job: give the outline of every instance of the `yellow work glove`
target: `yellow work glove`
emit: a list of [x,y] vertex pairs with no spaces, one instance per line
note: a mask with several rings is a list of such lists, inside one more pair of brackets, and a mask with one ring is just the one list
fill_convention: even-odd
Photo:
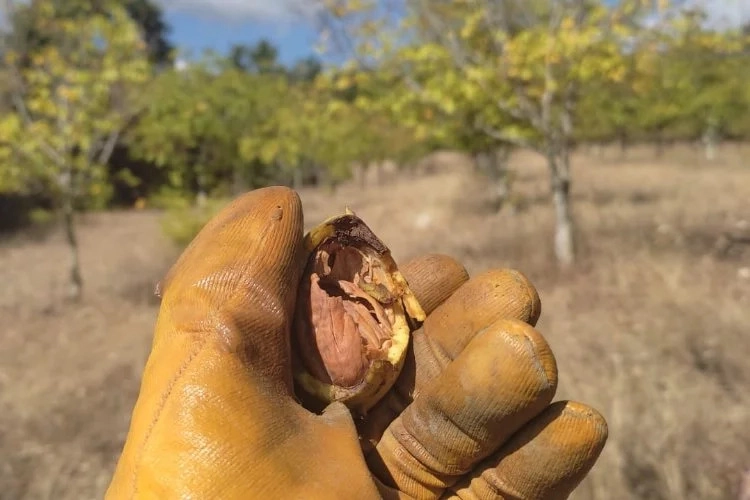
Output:
[[414,335],[404,369],[394,388],[356,425],[343,404],[332,404],[321,416],[304,409],[294,396],[290,355],[290,332],[297,288],[304,262],[302,208],[297,194],[285,187],[259,189],[240,197],[215,217],[186,249],[162,283],[162,301],[153,342],[125,446],[106,496],[110,499],[222,499],[529,498],[566,498],[585,476],[601,452],[608,433],[605,421],[595,410],[574,402],[551,403],[558,381],[554,357],[543,337],[533,328],[541,310],[537,292],[521,273],[507,270],[490,271],[469,280],[463,267],[448,257],[432,256],[416,259],[401,268],[429,317]]

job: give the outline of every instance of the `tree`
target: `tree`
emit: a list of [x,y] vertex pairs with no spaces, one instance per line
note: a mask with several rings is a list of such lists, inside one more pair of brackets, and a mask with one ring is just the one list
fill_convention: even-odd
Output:
[[170,28],[163,19],[163,11],[159,5],[149,0],[128,0],[124,3],[127,11],[133,21],[140,27],[143,38],[147,46],[150,61],[155,65],[159,67],[164,67],[169,65],[173,62],[174,48],[168,38],[170,32]]
[[[170,29],[164,20],[161,7],[150,0],[128,0],[121,2],[132,20],[136,23],[146,44],[150,61],[157,66],[163,67],[172,64],[174,48],[168,39]],[[25,56],[39,50],[46,44],[53,42],[52,38],[45,32],[35,20],[35,16],[43,9],[47,0],[32,0],[27,3],[16,5],[11,2],[10,16],[13,26],[12,35],[4,40],[5,50],[13,50],[18,56],[20,66],[29,59]],[[73,20],[87,17],[92,11],[106,16],[108,6],[107,2],[83,2],[74,0],[69,2],[57,2],[54,15],[61,19]]]
[[662,153],[664,140],[672,139],[704,142],[706,159],[713,159],[718,141],[723,137],[737,138],[747,136],[743,129],[748,110],[747,78],[750,59],[749,38],[739,28],[711,28],[704,12],[695,8],[668,9],[651,21],[649,30],[641,30],[638,37],[630,41],[624,55],[627,62],[625,76],[618,83],[602,82],[585,88],[577,114],[578,138],[586,140],[608,140],[615,137],[623,144],[631,137],[655,142],[657,155]]
[[[24,0],[13,3],[10,15],[12,31],[2,35],[4,50],[12,50],[16,55],[17,65],[19,69],[29,66],[31,54],[42,50],[44,46],[52,42],[50,36],[43,30],[39,30],[39,23],[35,21],[46,2],[37,0]],[[111,202],[132,205],[139,195],[154,189],[163,181],[158,177],[153,177],[154,170],[147,165],[134,159],[131,152],[121,140],[115,147],[108,164],[108,175],[113,181]],[[126,0],[121,2],[131,18],[138,26],[153,68],[160,71],[173,65],[174,49],[168,39],[170,29],[164,20],[161,8],[152,0]],[[55,9],[55,15],[61,20],[66,19],[70,21],[84,20],[92,11],[107,15],[107,3],[74,1],[58,2]]]
[[249,46],[241,44],[236,44],[231,47],[229,57],[235,67],[247,72],[260,73],[277,73],[282,72],[282,67],[278,61],[278,49],[273,43],[263,38],[253,46]]
[[393,120],[391,115],[385,110],[361,105],[366,93],[383,92],[384,88],[366,88],[367,81],[345,71],[328,73],[315,80],[315,87],[318,97],[318,109],[313,107],[307,111],[312,126],[308,138],[308,148],[315,153],[334,179],[339,180],[352,174],[352,168],[355,164],[361,169],[363,186],[367,169],[373,166],[378,169],[378,180],[380,180],[380,168],[385,161],[393,161],[401,165],[414,159],[425,151],[415,142],[413,130],[404,124]]
[[[637,9],[637,3],[624,1],[612,8],[599,1],[569,0],[546,2],[471,0],[404,0],[400,2],[367,2],[335,0],[328,3],[332,26],[352,37],[360,60],[401,75],[402,91],[394,93],[399,101],[388,104],[398,110],[405,108],[404,100],[437,109],[444,115],[462,114],[467,107],[478,112],[469,114],[473,120],[472,129],[501,143],[533,149],[546,157],[553,203],[556,215],[554,251],[560,265],[571,265],[575,258],[573,220],[570,204],[571,174],[570,156],[575,127],[574,120],[582,89],[596,80],[618,81],[624,75],[622,49],[631,33],[622,13]],[[383,28],[393,23],[389,18],[400,17],[393,12],[404,13],[396,31]]]
[[715,159],[716,147],[721,136],[728,128],[731,122],[742,116],[747,110],[742,95],[747,86],[746,80],[742,75],[748,75],[747,69],[748,57],[743,42],[743,37],[740,30],[716,30],[704,28],[705,13],[698,11],[691,11],[682,16],[675,25],[675,35],[669,40],[668,51],[670,64],[686,83],[688,97],[683,104],[683,121],[692,128],[692,135],[700,137],[705,146],[705,156],[708,161]]
[[[741,97],[745,88],[743,74],[747,72],[748,53],[744,50],[740,31],[728,29],[719,30],[706,27],[706,15],[696,8],[676,11],[642,36],[638,45],[633,47],[629,55],[632,61],[632,70],[626,79],[626,88],[613,93],[611,88],[601,90],[596,100],[601,101],[597,109],[603,111],[599,116],[599,121],[621,120],[617,125],[626,126],[657,143],[657,155],[662,153],[664,139],[702,140],[706,147],[706,159],[713,159],[717,142],[743,115],[746,107]],[[624,106],[630,111],[626,117],[616,112]],[[590,93],[586,100],[592,101]]]
[[286,81],[276,88],[271,113],[265,114],[253,128],[246,130],[241,141],[241,153],[245,161],[275,166],[274,170],[280,178],[297,188],[301,187],[305,175],[324,172],[329,181],[335,184],[338,179],[346,176],[348,165],[342,153],[353,141],[341,132],[343,128],[352,127],[354,123],[351,116],[347,116],[343,108],[333,104],[334,97],[316,81]]
[[345,75],[335,76],[329,73],[319,75],[311,81],[286,81],[284,85],[277,87],[273,110],[254,127],[247,129],[241,143],[241,153],[246,160],[275,166],[274,170],[296,187],[301,185],[304,176],[313,176],[331,189],[350,176],[353,164],[383,161],[388,158],[399,159],[406,157],[406,152],[413,143],[402,127],[390,122],[384,114],[373,111],[366,111],[352,103],[352,81]]
[[[430,65],[422,65],[419,69],[412,67],[411,72],[405,80],[401,75],[405,72],[401,67],[382,66],[375,70],[360,73],[354,103],[366,112],[387,120],[390,130],[395,130],[398,136],[392,138],[397,144],[405,138],[410,138],[398,152],[393,150],[393,142],[387,141],[384,151],[411,159],[416,152],[427,152],[443,148],[452,148],[467,152],[473,157],[478,170],[491,180],[496,209],[501,210],[510,197],[511,174],[508,168],[507,159],[514,145],[510,142],[477,131],[477,127],[481,120],[489,118],[492,105],[490,101],[482,99],[463,85],[458,72],[443,73],[443,78],[432,78],[432,72],[444,62],[436,57]],[[523,134],[522,125],[507,120],[505,131],[509,134]],[[450,95],[450,100],[439,96]],[[422,142],[421,148],[415,142]]]
[[292,82],[311,82],[322,72],[322,63],[316,58],[311,56],[299,60],[293,64],[291,68],[289,68],[287,72],[289,77]]
[[692,114],[688,110],[692,104],[697,90],[693,86],[692,64],[680,48],[679,35],[674,29],[675,18],[664,21],[659,29],[652,30],[644,40],[641,49],[636,54],[636,75],[635,90],[637,94],[634,125],[643,134],[656,143],[656,153],[659,157],[663,152],[663,144],[670,130],[673,135],[676,128],[681,127],[681,135],[688,135]]
[[119,2],[108,2],[106,16],[82,3],[76,6],[89,14],[71,19],[60,15],[58,2],[49,0],[35,2],[34,31],[44,34],[48,42],[29,54],[27,64],[18,67],[20,55],[12,50],[4,50],[5,68],[14,77],[10,95],[15,112],[4,116],[0,122],[0,190],[7,192],[37,191],[45,193],[61,213],[71,255],[70,274],[70,297],[77,299],[81,297],[83,286],[76,233],[75,210],[95,205],[106,199],[108,192],[106,164],[118,139],[136,113],[135,96],[149,79],[150,71],[146,48],[136,25]]
[[284,67],[278,60],[278,48],[268,40],[262,39],[254,45],[236,44],[232,45],[227,56],[232,66],[245,72],[259,74],[278,74],[285,73],[292,82],[310,82],[322,71],[322,64],[318,59],[312,56],[300,59],[290,67]]
[[347,142],[359,156],[350,159],[356,162],[362,174],[363,189],[367,170],[389,160],[404,165],[435,149],[457,145],[463,146],[469,143],[475,147],[480,141],[462,124],[460,116],[442,113],[440,107],[414,101],[412,92],[402,84],[398,71],[383,66],[374,68],[345,67],[326,72],[318,81],[319,86],[326,88],[332,102],[357,124],[348,134]]
[[[151,162],[168,172],[172,187],[189,192],[198,192],[198,201],[230,180],[236,192],[247,185],[258,186],[268,182],[267,166],[241,153],[241,141],[247,136],[268,137],[261,132],[281,113],[281,109],[294,99],[288,93],[288,84],[283,74],[269,73],[249,73],[237,66],[231,54],[229,59],[213,56],[193,64],[183,71],[173,70],[162,73],[155,82],[149,97],[149,104],[128,136],[128,140],[137,156]],[[287,135],[276,139],[288,142]]]

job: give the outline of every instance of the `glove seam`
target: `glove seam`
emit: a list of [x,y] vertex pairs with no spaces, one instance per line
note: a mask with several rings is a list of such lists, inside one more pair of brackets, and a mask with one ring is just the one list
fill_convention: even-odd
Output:
[[131,491],[132,491],[131,499],[135,498],[138,491],[137,479],[141,463],[154,429],[158,423],[168,400],[172,394],[175,386],[193,361],[200,353],[206,345],[206,341],[202,334],[198,336],[203,339],[189,355],[180,367],[168,385],[158,404],[151,422],[145,433],[143,441],[139,447],[134,461],[133,472],[131,477],[132,485]]
[[437,361],[440,366],[442,372],[453,360],[442,347],[435,342],[427,334],[425,329],[422,335],[427,346],[433,358]]

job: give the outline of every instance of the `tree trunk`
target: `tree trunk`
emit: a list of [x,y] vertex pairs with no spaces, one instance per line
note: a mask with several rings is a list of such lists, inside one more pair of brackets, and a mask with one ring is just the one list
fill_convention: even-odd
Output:
[[83,286],[83,282],[80,265],[79,251],[76,230],[74,209],[72,200],[68,195],[63,202],[62,211],[65,234],[67,243],[70,251],[69,284],[69,298],[76,301],[82,299]]
[[714,161],[716,158],[716,144],[714,140],[707,140],[705,146],[705,157],[707,161]]
[[574,263],[575,257],[574,234],[574,227],[570,202],[570,186],[569,159],[565,153],[559,156],[551,155],[547,158],[551,177],[551,187],[555,217],[554,250],[557,261],[562,267],[568,267]]
[[200,208],[207,206],[208,194],[206,188],[205,176],[202,172],[202,169],[198,169],[198,174],[197,172],[196,178],[197,192],[195,202],[196,206]]
[[374,179],[373,184],[377,186],[382,186],[383,184],[382,165],[382,161],[372,161],[369,168],[372,172]]
[[656,158],[662,158],[664,154],[665,148],[663,133],[660,129],[656,132],[655,143],[655,154]]
[[[492,205],[494,210],[499,212],[507,205],[511,195],[511,174],[508,169],[507,160],[510,152],[500,149],[489,153],[485,152],[477,153],[474,158],[475,164],[480,173],[489,179],[492,196]],[[512,213],[516,207],[510,206]]]
[[299,165],[293,169],[292,178],[292,186],[294,190],[298,190],[302,187],[303,181],[303,176],[302,167],[303,166]]
[[204,189],[200,188],[196,196],[196,206],[200,208],[202,208],[206,206],[208,201],[208,197],[206,192]]
[[560,134],[556,141],[553,135],[547,145],[548,162],[550,171],[552,196],[555,213],[555,224],[554,251],[558,264],[563,268],[571,266],[575,259],[574,230],[573,218],[570,203],[571,176],[570,169],[570,158],[573,133],[573,119],[575,102],[573,88],[568,86],[564,94],[562,111],[560,115]]
[[244,193],[247,189],[247,184],[246,184],[242,169],[239,165],[235,165],[232,170],[232,193],[234,196],[238,196]]
[[625,159],[627,157],[628,141],[627,133],[623,130],[618,130],[618,137],[620,156],[621,159]]
[[715,120],[709,120],[703,135],[702,139],[705,148],[704,152],[706,161],[713,162],[716,158],[718,135],[717,126]]
[[197,207],[201,208],[206,206],[208,198],[207,186],[208,170],[206,166],[206,159],[207,153],[203,144],[200,148],[198,155],[198,159],[194,168],[196,179],[197,188],[196,205]]
[[317,164],[315,164],[314,167],[316,174],[316,186],[319,188],[325,189],[328,194],[334,195],[337,189],[338,185],[338,181],[335,176],[331,175],[330,171],[324,168]]
[[354,175],[356,179],[360,189],[362,190],[366,189],[367,185],[367,164],[361,161],[353,166]]

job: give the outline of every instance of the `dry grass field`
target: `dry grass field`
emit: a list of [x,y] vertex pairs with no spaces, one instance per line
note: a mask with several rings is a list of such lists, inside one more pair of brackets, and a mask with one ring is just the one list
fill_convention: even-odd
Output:
[[[308,189],[301,192],[309,225],[350,205],[392,248],[396,257],[403,260],[423,252],[443,252],[461,259],[472,273],[492,267],[514,267],[526,273],[539,289],[544,310],[538,328],[548,339],[557,357],[560,373],[559,397],[582,400],[599,407],[610,423],[610,440],[596,468],[574,496],[579,499],[737,499],[743,471],[750,471],[750,245],[737,245],[720,257],[714,251],[723,231],[750,229],[750,148],[729,145],[711,165],[701,160],[701,151],[680,145],[657,159],[649,148],[633,148],[624,159],[614,150],[578,152],[574,162],[574,210],[578,223],[580,262],[571,272],[556,271],[551,254],[552,220],[543,159],[524,152],[512,158],[520,200],[517,212],[492,213],[485,182],[474,175],[460,156],[443,154],[430,160],[429,173],[394,175],[360,193],[354,184],[342,186],[334,195]],[[87,292],[85,304],[70,306],[63,301],[67,253],[59,232],[30,232],[3,239],[0,248],[0,499],[84,499],[102,497],[123,441],[149,347],[157,306],[151,291],[177,253],[160,232],[159,213],[146,210],[86,215],[80,234]]]

